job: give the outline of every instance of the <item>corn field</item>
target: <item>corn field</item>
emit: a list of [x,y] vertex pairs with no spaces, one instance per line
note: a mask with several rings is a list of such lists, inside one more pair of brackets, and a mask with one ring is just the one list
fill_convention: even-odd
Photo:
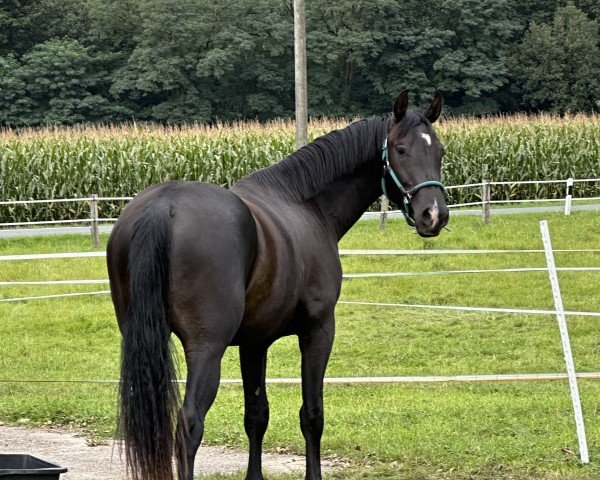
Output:
[[[294,150],[294,126],[292,122],[278,121],[263,125],[253,122],[224,125],[172,128],[142,125],[62,128],[0,132],[0,200],[50,199],[88,197],[94,193],[100,196],[133,196],[149,185],[170,179],[195,180],[229,186],[248,173],[279,161]],[[437,125],[438,134],[446,147],[442,180],[448,185],[476,183],[482,180],[501,181],[600,177],[600,116],[518,116],[477,119],[446,120]],[[90,218],[86,203],[54,203],[32,205],[0,206],[0,223],[9,222]],[[565,196],[564,184],[493,188],[493,199],[559,198]],[[347,124],[345,120],[313,120],[309,128],[309,140]],[[474,188],[448,191],[449,203],[479,201],[481,189]],[[124,202],[100,202],[100,218],[117,217]],[[600,183],[576,185],[575,196],[600,196]]]
[[[600,178],[600,116],[584,116],[560,117],[547,115],[533,116],[518,115],[505,117],[446,121],[438,130],[447,151],[443,165],[443,176],[447,185],[478,183],[484,179],[490,181],[565,180],[570,177],[581,179],[588,178]],[[496,187],[492,190],[492,200],[548,198],[565,198],[566,184],[550,185],[539,184]],[[479,188],[452,192],[448,199],[449,203],[461,203],[481,200]],[[574,192],[576,197],[600,196],[600,183],[591,183],[578,183]]]

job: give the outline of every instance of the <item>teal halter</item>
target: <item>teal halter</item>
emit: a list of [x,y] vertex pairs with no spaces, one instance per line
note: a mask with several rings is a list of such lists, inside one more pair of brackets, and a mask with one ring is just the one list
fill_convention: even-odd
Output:
[[430,186],[438,186],[445,192],[445,186],[440,181],[432,180],[428,180],[420,183],[408,190],[404,187],[396,174],[390,165],[388,157],[387,138],[386,138],[383,144],[382,149],[383,175],[381,181],[382,190],[385,196],[389,199],[385,185],[385,180],[388,173],[400,191],[403,197],[401,208],[403,214],[408,225],[412,227],[416,226],[416,221],[410,216],[410,202],[415,193],[422,188]]

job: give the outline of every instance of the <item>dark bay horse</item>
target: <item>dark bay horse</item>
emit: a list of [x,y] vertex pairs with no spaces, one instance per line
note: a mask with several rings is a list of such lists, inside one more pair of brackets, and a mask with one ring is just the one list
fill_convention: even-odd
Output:
[[[323,428],[323,379],[334,336],[334,309],[340,293],[342,272],[336,244],[384,190],[391,200],[403,208],[408,221],[421,236],[436,236],[449,220],[440,175],[443,148],[431,127],[441,112],[442,100],[438,93],[425,112],[409,110],[406,90],[398,96],[391,114],[355,123],[321,137],[272,166],[245,177],[228,190],[217,186],[195,182],[170,181],[145,189],[124,209],[110,236],[107,257],[112,297],[122,336],[122,353],[119,424],[124,441],[129,473],[134,480],[172,480],[174,455],[179,479],[192,480],[194,459],[203,434],[204,420],[219,387],[221,359],[227,346],[238,344],[245,402],[244,424],[250,446],[247,480],[262,479],[261,466],[262,440],[270,417],[264,379],[267,349],[278,337],[297,334],[301,353],[302,393],[300,424],[306,443],[306,479],[321,479],[320,445]],[[181,340],[188,371],[184,401],[181,409],[169,345],[171,331]]]

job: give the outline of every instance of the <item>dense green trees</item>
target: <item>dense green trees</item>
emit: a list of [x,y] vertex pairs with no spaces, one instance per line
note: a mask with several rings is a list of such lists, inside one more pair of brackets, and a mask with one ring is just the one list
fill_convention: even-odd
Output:
[[0,118],[4,123],[17,125],[24,124],[28,125],[93,122],[108,122],[116,118],[125,118],[131,114],[129,110],[110,100],[108,95],[111,79],[112,58],[110,54],[93,54],[90,47],[85,47],[75,40],[50,40],[34,46],[32,50],[23,55],[19,64],[13,57],[4,58],[0,66]]
[[[178,123],[291,116],[293,111],[293,14],[290,0],[4,0],[0,6],[0,124],[18,126],[54,123],[111,122],[134,120]],[[397,91],[407,87],[417,94],[416,104],[425,102],[435,90],[443,90],[450,112],[481,114],[513,110],[589,111],[600,109],[598,16],[600,12],[598,0],[431,0],[307,0],[308,59],[310,115],[353,116],[386,110]]]
[[521,44],[512,57],[513,70],[523,95],[523,103],[526,107],[560,112],[571,111],[588,111],[594,106],[600,110],[600,65],[599,30],[597,22],[588,19],[583,11],[570,4],[563,8],[559,8],[550,22],[540,24],[533,22],[526,33]]

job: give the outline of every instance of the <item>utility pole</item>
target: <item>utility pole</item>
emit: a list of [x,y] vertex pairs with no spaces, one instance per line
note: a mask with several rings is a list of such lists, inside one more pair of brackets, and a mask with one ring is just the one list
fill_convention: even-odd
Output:
[[305,0],[294,0],[294,30],[295,74],[295,107],[296,129],[296,147],[298,149],[307,144],[307,123],[308,119],[307,104],[307,79],[306,56],[306,32],[305,9]]

